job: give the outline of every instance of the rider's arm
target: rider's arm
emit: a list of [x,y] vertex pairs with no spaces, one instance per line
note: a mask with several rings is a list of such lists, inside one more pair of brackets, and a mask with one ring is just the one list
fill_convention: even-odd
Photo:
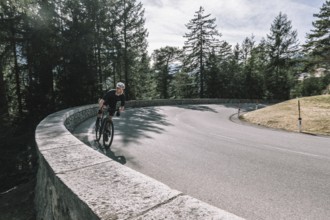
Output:
[[99,103],[99,105],[100,110],[103,106],[105,101],[103,100],[105,99],[100,99],[98,105]]

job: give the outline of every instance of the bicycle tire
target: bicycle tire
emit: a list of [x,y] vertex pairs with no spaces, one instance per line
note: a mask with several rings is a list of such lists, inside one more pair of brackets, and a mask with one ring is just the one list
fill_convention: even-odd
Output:
[[112,143],[114,134],[114,126],[112,121],[106,120],[105,124],[104,122],[103,130],[102,135],[103,133],[103,144],[106,150],[108,150],[110,147]]
[[101,137],[102,131],[101,133],[102,129],[102,124],[104,123],[102,119],[102,122],[101,120],[97,123],[96,121],[95,125],[95,129],[96,141],[99,141]]

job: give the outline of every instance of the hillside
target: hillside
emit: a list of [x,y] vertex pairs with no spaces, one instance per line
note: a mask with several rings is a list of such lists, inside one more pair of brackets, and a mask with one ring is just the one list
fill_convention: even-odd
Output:
[[246,121],[252,123],[272,128],[283,129],[285,130],[299,132],[298,125],[299,112],[298,109],[298,99],[300,102],[300,106],[302,122],[302,132],[313,134],[326,135],[330,135],[330,95],[321,95],[319,96],[304,97],[302,98],[289,100],[284,102],[280,103],[261,109],[255,111],[249,112],[241,116],[241,119]]

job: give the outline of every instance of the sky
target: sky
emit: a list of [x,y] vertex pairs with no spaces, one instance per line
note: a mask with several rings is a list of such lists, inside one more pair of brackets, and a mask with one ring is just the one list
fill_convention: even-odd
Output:
[[265,38],[269,34],[271,25],[280,12],[287,15],[288,19],[292,22],[292,28],[298,32],[298,39],[301,45],[306,42],[306,33],[310,33],[313,28],[312,23],[316,18],[312,15],[320,12],[320,8],[326,0],[140,0],[145,10],[145,26],[149,31],[148,41],[149,45],[148,49],[149,55],[156,49],[167,46],[182,47],[185,41],[184,34],[189,32],[185,25],[194,17],[195,12],[199,10],[201,5],[204,9],[204,15],[211,14],[209,18],[216,18],[217,29],[222,35],[220,39],[226,41],[233,46],[238,43],[241,44],[245,38],[254,35],[257,44],[263,36]]

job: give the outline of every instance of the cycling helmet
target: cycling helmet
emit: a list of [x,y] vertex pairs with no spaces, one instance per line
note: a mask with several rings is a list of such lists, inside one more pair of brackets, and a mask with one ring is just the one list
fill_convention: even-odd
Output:
[[121,82],[118,82],[116,85],[117,88],[125,89],[125,84]]

